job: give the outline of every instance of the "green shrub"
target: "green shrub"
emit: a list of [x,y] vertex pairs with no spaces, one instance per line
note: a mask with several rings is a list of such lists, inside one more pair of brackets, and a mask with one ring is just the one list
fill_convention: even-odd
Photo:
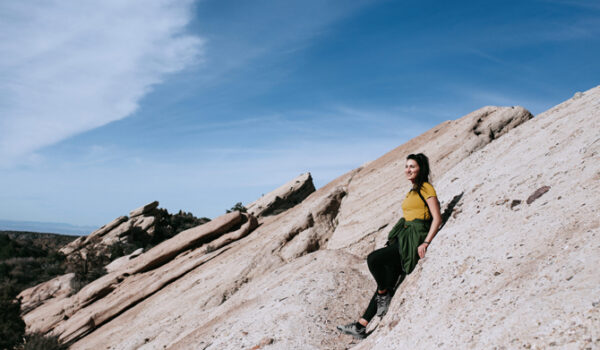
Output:
[[66,350],[67,346],[60,343],[57,336],[45,336],[40,333],[34,333],[26,335],[23,350]]
[[66,264],[66,271],[75,274],[75,280],[72,285],[75,292],[79,291],[84,286],[107,273],[105,267],[110,261],[109,257],[99,252],[88,252],[85,254],[81,252],[76,252],[69,255]]
[[20,300],[15,298],[17,294],[17,291],[14,286],[6,281],[2,281],[0,284],[0,349],[11,349],[22,342],[25,330],[25,324],[20,316]]
[[210,221],[210,219],[205,217],[199,218],[196,217],[191,213],[180,210],[177,214],[169,214],[167,210],[158,208],[156,211],[155,216],[156,216],[155,231],[150,243],[153,246],[163,241],[171,238],[182,231],[198,226]]
[[230,213],[236,211],[243,212],[241,213],[245,213],[247,212],[247,208],[243,206],[241,202],[237,202],[232,208],[228,210],[226,210],[226,213]]

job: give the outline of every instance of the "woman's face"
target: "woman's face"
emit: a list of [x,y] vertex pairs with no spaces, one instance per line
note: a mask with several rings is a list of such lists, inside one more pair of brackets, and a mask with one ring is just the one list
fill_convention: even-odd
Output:
[[409,159],[406,161],[405,168],[405,172],[407,179],[413,182],[415,181],[419,173],[420,169],[420,168],[417,162],[413,159]]

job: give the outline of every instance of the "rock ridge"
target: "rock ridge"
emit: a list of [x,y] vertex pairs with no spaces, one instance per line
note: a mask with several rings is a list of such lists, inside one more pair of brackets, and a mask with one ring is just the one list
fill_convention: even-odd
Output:
[[[600,220],[597,216],[600,200],[588,194],[600,192],[600,87],[595,87],[535,117],[522,107],[483,107],[456,120],[443,123],[314,191],[307,185],[310,174],[304,174],[247,206],[248,213],[229,213],[176,236],[130,260],[72,296],[50,299],[24,315],[28,328],[58,335],[74,349],[231,349],[264,347],[276,349],[517,348],[592,348],[600,346],[595,333],[600,326],[600,275],[595,267],[600,263]],[[334,329],[359,317],[376,287],[364,260],[370,251],[384,245],[388,230],[402,214],[400,205],[409,187],[402,173],[406,156],[419,151],[428,155],[434,171],[432,178],[443,212],[444,226],[417,267],[400,286],[385,317],[372,320],[368,339],[358,342]],[[289,198],[295,192],[303,199],[286,208],[277,198]],[[125,222],[107,224],[116,228]]]

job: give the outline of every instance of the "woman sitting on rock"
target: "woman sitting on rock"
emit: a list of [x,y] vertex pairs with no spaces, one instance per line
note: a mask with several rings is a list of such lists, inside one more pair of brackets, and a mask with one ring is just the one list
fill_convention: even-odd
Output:
[[370,253],[367,259],[369,269],[377,284],[377,288],[363,316],[356,322],[337,327],[341,332],[352,335],[357,338],[366,338],[366,326],[375,315],[382,317],[386,313],[399,278],[403,274],[410,274],[414,269],[419,259],[424,257],[428,247],[435,236],[441,223],[440,207],[435,190],[429,182],[429,174],[430,170],[428,159],[423,153],[408,155],[405,167],[406,178],[411,181],[413,186],[402,203],[404,217],[399,220],[389,233],[386,246]]

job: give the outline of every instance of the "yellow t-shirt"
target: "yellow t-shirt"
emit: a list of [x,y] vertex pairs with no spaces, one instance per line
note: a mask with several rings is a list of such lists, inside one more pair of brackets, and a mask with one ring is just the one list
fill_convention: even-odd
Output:
[[[431,215],[425,203],[419,196],[416,192],[411,190],[406,196],[406,197],[402,203],[402,208],[405,220],[407,221],[411,221],[415,219],[423,219],[427,220],[431,219]],[[436,197],[436,191],[430,183],[426,182],[423,184],[420,192],[424,199],[428,200],[427,199],[431,197]]]

